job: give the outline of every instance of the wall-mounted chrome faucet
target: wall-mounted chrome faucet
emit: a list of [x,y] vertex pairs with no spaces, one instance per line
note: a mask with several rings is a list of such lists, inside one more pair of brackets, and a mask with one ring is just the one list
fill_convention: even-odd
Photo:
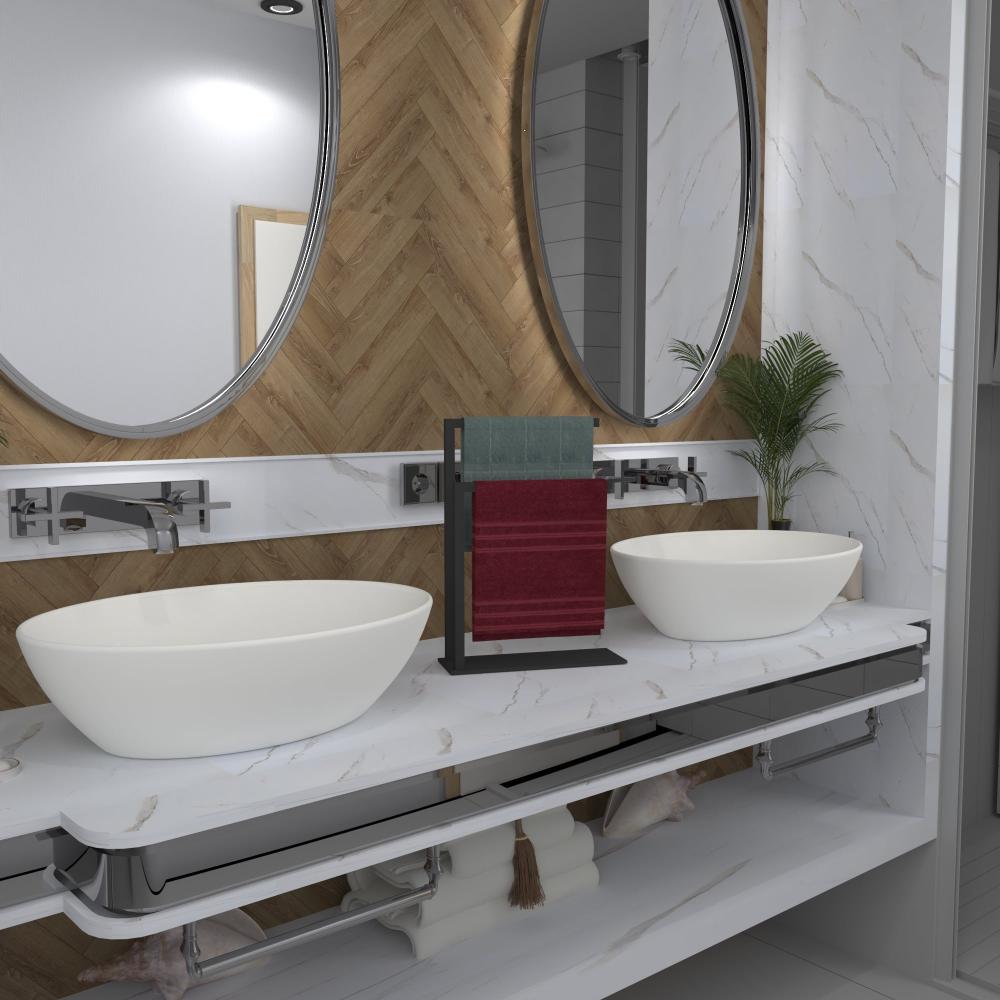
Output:
[[210,531],[210,511],[231,508],[229,501],[210,502],[208,480],[186,480],[165,482],[31,488],[9,490],[10,534],[14,538],[47,536],[50,544],[58,544],[62,534],[119,531],[137,527],[145,529],[150,549],[158,554],[172,554],[178,547],[178,526],[197,526],[204,532]]
[[620,499],[633,488],[641,490],[658,488],[669,489],[683,489],[688,502],[695,506],[702,506],[707,501],[707,489],[703,473],[697,472],[695,459],[689,459],[687,470],[680,468],[679,460],[675,458],[649,459],[604,463],[605,468],[610,467],[609,479],[615,485],[614,494]]

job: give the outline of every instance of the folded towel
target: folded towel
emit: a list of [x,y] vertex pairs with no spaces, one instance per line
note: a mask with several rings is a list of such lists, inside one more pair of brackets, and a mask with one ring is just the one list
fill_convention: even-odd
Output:
[[[593,419],[589,417],[465,417],[461,443],[461,473],[463,481],[572,479],[593,477]],[[471,547],[472,499],[466,496],[466,548]]]
[[[530,918],[533,912],[510,907],[505,894],[503,898],[494,899],[425,926],[419,923],[416,906],[380,919],[380,923],[391,929],[400,930],[409,937],[417,961],[428,958],[448,946],[485,933],[513,920]],[[570,871],[543,880],[547,906],[578,892],[596,888],[599,883],[599,871],[592,861]],[[342,910],[347,911],[379,901],[393,894],[396,890],[380,880],[379,884],[346,894],[342,903]]]
[[[461,877],[479,874],[504,864],[510,864],[514,851],[514,823],[501,825],[442,845],[442,853],[446,871]],[[524,830],[537,851],[568,840],[574,834],[575,822],[567,807],[559,807],[523,819]],[[423,871],[426,855],[422,851],[377,866],[378,875],[400,888],[416,887],[425,884],[426,877]]]
[[[426,926],[495,899],[506,898],[512,882],[513,872],[509,861],[480,874],[461,877],[446,872],[440,876],[437,893],[419,905],[414,909],[419,926]],[[576,869],[594,859],[594,841],[592,831],[585,825],[578,822],[572,836],[568,840],[536,852],[538,866],[543,885],[550,879]],[[388,896],[401,891],[401,883],[385,880],[377,868],[349,874],[348,880],[352,890],[365,891],[377,888]],[[426,873],[421,873],[422,880],[416,882],[417,887],[426,883]]]
[[605,481],[590,478],[573,480],[484,482],[478,485],[473,498],[474,519],[472,553],[472,633],[475,641],[600,634],[604,626],[607,531],[607,494]]

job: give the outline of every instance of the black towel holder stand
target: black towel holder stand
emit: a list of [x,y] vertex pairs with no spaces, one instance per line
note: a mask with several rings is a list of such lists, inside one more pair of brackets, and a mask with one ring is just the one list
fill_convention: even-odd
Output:
[[[444,420],[444,474],[445,654],[439,661],[451,675],[455,675],[598,666],[623,665],[628,661],[608,648],[589,648],[482,654],[467,654],[465,648],[465,495],[475,490],[475,482],[462,481],[456,456],[458,432],[464,429],[464,420],[450,418]],[[599,427],[599,420],[595,417],[594,425]]]

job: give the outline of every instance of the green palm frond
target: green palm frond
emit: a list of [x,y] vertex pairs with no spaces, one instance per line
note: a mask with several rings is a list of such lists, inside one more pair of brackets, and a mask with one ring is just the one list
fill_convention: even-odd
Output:
[[[734,452],[753,467],[764,483],[769,519],[774,520],[781,518],[797,484],[807,475],[833,472],[823,460],[801,465],[793,465],[793,456],[804,440],[812,434],[837,431],[841,426],[831,413],[815,414],[817,406],[841,376],[841,370],[826,350],[808,334],[799,331],[784,335],[767,344],[760,357],[732,353],[716,371],[724,404],[740,418],[755,441],[754,449]],[[706,354],[698,345],[677,340],[669,350],[689,369],[700,372],[704,367]]]
[[685,368],[691,370],[696,374],[702,371],[707,361],[707,355],[703,348],[699,345],[684,341],[676,341],[670,346],[669,352],[679,359]]

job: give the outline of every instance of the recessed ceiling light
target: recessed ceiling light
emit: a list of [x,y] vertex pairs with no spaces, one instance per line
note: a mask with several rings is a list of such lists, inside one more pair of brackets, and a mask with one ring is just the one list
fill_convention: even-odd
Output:
[[302,3],[297,0],[261,0],[260,7],[266,12],[283,16],[293,15],[301,13],[303,9]]

